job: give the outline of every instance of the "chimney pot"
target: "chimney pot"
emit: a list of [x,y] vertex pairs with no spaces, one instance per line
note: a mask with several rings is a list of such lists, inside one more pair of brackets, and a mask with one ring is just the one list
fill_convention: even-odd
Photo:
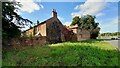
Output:
[[53,17],[57,17],[57,13],[55,9],[53,9],[52,14]]

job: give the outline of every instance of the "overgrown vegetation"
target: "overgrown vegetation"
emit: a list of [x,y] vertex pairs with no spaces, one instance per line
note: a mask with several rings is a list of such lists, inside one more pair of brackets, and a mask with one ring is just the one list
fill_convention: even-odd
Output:
[[47,46],[43,46],[25,47],[18,49],[3,50],[3,54],[2,59],[3,57],[3,63],[2,61],[3,66],[118,66],[118,55],[119,53],[117,49],[112,45],[105,41],[99,40],[87,40],[89,41],[73,42],[67,42],[55,44],[52,44]]

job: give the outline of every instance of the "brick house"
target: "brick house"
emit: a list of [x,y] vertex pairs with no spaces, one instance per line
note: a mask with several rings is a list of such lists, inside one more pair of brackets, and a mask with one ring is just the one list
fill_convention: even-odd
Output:
[[57,13],[55,9],[53,9],[52,13],[52,17],[50,19],[46,20],[43,22],[42,22],[39,24],[23,32],[24,35],[29,36],[45,36],[47,41],[50,43],[53,43],[65,41],[78,41],[86,39],[89,39],[90,38],[90,34],[89,31],[88,31],[84,29],[79,29],[78,26],[73,26],[69,28],[65,27],[57,17]]

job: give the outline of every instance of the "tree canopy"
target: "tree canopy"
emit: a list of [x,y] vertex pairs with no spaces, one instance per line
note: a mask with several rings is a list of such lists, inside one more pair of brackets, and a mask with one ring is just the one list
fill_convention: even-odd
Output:
[[2,2],[2,34],[3,38],[11,38],[20,36],[21,32],[20,28],[23,28],[24,25],[28,25],[28,23],[32,23],[30,20],[26,19],[25,19],[18,14],[17,12],[19,11],[19,7],[23,6],[18,2]]
[[120,36],[120,32],[116,32],[112,33],[106,32],[108,33],[101,33],[100,36]]
[[78,27],[82,29],[85,29],[89,31],[91,35],[91,38],[96,39],[94,38],[98,37],[99,31],[100,31],[100,27],[98,27],[99,23],[96,23],[95,20],[96,17],[91,15],[85,15],[87,16],[83,16],[80,18],[79,16],[75,16],[73,19],[72,24],[71,22],[71,26],[77,24],[78,24]]

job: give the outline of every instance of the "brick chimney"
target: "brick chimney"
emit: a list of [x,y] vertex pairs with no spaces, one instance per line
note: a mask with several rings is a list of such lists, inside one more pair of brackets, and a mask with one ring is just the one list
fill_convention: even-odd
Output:
[[53,17],[57,17],[57,13],[55,9],[52,10],[52,15]]

